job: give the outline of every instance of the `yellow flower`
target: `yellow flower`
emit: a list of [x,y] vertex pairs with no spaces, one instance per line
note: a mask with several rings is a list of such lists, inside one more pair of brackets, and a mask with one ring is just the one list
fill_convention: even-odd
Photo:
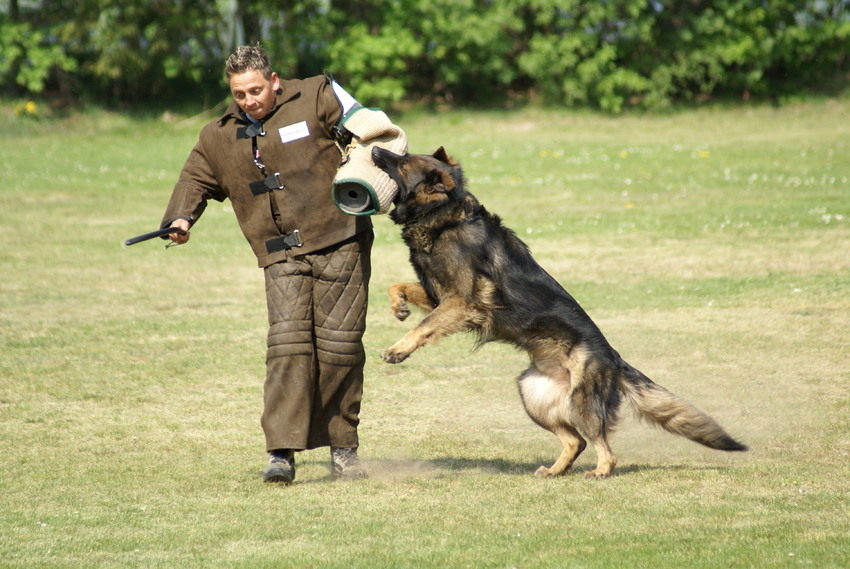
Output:
[[37,106],[35,102],[33,101],[28,101],[25,105],[25,110],[27,114],[31,114],[31,115],[35,114],[37,110]]

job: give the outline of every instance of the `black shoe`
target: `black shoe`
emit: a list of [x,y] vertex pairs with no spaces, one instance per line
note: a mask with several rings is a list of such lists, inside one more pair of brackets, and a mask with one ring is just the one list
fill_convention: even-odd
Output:
[[293,450],[277,450],[269,453],[270,457],[269,462],[263,471],[263,482],[289,484],[295,479],[295,462]]
[[331,456],[332,476],[339,479],[348,480],[354,480],[367,478],[368,476],[366,472],[363,468],[358,457],[356,448],[343,448],[331,447]]

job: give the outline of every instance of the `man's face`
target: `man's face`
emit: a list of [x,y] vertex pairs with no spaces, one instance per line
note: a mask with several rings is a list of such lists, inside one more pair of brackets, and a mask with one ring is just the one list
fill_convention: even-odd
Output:
[[265,118],[274,108],[276,100],[276,93],[280,86],[280,79],[276,73],[272,73],[269,79],[264,78],[261,72],[253,70],[238,74],[232,75],[229,80],[229,86],[232,94],[237,104],[242,110],[258,120]]

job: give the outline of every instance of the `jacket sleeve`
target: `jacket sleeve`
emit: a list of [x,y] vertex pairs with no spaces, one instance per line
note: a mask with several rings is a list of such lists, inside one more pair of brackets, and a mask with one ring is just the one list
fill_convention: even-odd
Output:
[[190,153],[174,188],[168,205],[161,223],[161,227],[168,227],[175,219],[182,218],[187,219],[193,225],[199,219],[206,207],[208,199],[222,201],[227,197],[219,186],[214,172],[207,158],[203,142],[204,138],[203,133]]
[[316,99],[317,105],[316,112],[320,120],[325,126],[330,137],[334,139],[335,128],[343,117],[344,111],[343,103],[338,99],[333,87],[332,81],[326,76],[319,76],[315,78],[319,81],[319,87]]

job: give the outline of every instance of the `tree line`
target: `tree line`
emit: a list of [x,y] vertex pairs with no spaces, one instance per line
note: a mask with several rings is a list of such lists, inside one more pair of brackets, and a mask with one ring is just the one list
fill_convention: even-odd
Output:
[[615,113],[630,107],[656,109],[679,103],[718,98],[778,98],[812,92],[832,92],[845,88],[850,77],[850,0],[348,0],[220,0],[205,2],[184,0],[0,0],[0,88],[6,97],[51,96],[69,100],[94,99],[133,103],[190,93],[223,96],[222,62],[235,45],[259,42],[270,52],[277,71],[285,77],[314,75],[328,68],[356,97],[375,106],[415,103],[462,105],[503,105],[529,101],[568,106],[591,106]]

